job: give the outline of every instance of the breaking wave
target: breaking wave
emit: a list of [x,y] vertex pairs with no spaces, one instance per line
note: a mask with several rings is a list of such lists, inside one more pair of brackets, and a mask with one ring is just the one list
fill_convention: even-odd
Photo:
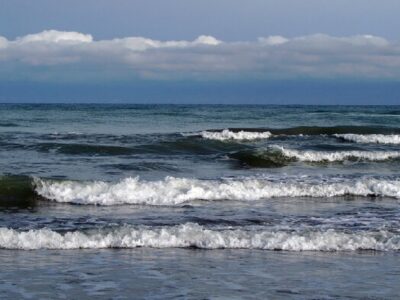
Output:
[[149,205],[177,205],[196,200],[225,200],[248,201],[259,200],[277,197],[329,197],[350,195],[355,196],[372,196],[400,198],[400,180],[391,180],[368,178],[357,179],[321,180],[313,181],[309,180],[291,179],[280,181],[247,178],[243,179],[205,180],[183,178],[167,177],[163,180],[155,181],[146,181],[135,178],[127,178],[115,183],[99,181],[93,182],[58,181],[35,179],[35,190],[38,195],[47,199],[59,202],[81,204],[104,205],[138,204]]
[[245,150],[235,152],[228,154],[228,157],[237,161],[242,165],[247,167],[266,168],[277,168],[286,166],[293,162],[299,161],[304,162],[322,163],[327,162],[360,161],[383,161],[396,159],[400,159],[400,151],[361,151],[357,150],[337,151],[322,151],[289,149],[278,145],[273,145],[266,149]]
[[187,223],[182,225],[163,227],[134,227],[126,225],[115,229],[103,229],[88,231],[81,231],[67,232],[62,234],[48,229],[42,229],[26,231],[21,231],[5,228],[0,228],[0,248],[29,250],[38,249],[86,249],[109,248],[132,248],[141,247],[164,248],[238,249],[253,249],[299,251],[350,251],[361,250],[394,251],[400,250],[400,235],[384,230],[369,232],[350,233],[337,231],[331,229],[324,231],[282,231],[264,228],[260,229],[208,229],[195,223]]
[[354,134],[334,134],[335,137],[348,141],[358,143],[368,143],[389,144],[400,144],[400,135],[394,135],[372,134],[368,135]]
[[297,150],[284,148],[284,147],[275,145],[271,148],[280,150],[286,157],[295,159],[299,161],[310,162],[330,162],[350,160],[362,160],[377,161],[381,161],[400,158],[400,151],[359,151],[355,150],[351,151],[338,151],[332,152],[324,151],[302,150]]
[[372,142],[377,143],[400,143],[400,130],[396,128],[382,127],[354,126],[336,126],[330,127],[308,126],[298,126],[300,127],[284,128],[235,128],[207,130],[194,134],[182,134],[185,136],[196,135],[205,139],[222,141],[233,140],[247,140],[268,139],[275,136],[303,136],[326,135],[332,135],[338,138],[359,142],[364,142],[368,143]]
[[197,134],[198,135],[205,132],[208,133],[218,133],[220,134],[225,131],[228,135],[242,132],[246,134],[255,133],[262,134],[264,133],[274,135],[323,135],[346,134],[387,134],[385,135],[394,134],[400,134],[400,129],[398,128],[387,127],[371,126],[332,126],[328,127],[314,126],[296,126],[298,127],[282,128],[238,128],[216,129],[207,130]]

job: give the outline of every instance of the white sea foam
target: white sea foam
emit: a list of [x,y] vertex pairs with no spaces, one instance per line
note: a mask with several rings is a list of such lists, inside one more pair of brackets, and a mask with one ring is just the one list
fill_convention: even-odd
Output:
[[334,134],[335,137],[344,139],[345,140],[357,143],[368,143],[389,144],[400,144],[400,135],[394,135],[396,134],[391,135],[375,134],[365,134],[367,135],[359,134]]
[[247,140],[266,139],[270,138],[272,134],[268,131],[264,132],[255,132],[243,131],[243,130],[236,132],[231,131],[227,129],[225,129],[217,132],[205,131],[200,132],[200,134],[203,138],[207,139],[223,141],[230,140]]
[[233,249],[254,249],[300,251],[348,251],[361,250],[396,251],[400,250],[400,235],[386,231],[349,233],[331,230],[319,231],[283,231],[267,229],[222,229],[218,230],[206,228],[194,223],[188,223],[180,225],[167,227],[141,227],[123,226],[113,230],[103,229],[87,232],[75,231],[61,234],[49,229],[32,230],[24,232],[6,228],[0,228],[0,248],[33,250],[34,249],[72,249],[87,248],[91,249],[102,248],[129,248],[142,247],[165,248],[178,248],[196,247],[206,249],[228,248]]
[[336,151],[332,152],[324,151],[302,150],[287,149],[281,146],[272,146],[272,148],[281,151],[283,155],[290,158],[294,158],[300,161],[311,162],[319,162],[328,161],[326,162],[342,161],[352,159],[360,160],[381,161],[391,159],[400,158],[400,151],[358,151],[354,150],[350,151]]
[[376,196],[400,198],[400,180],[389,180],[369,178],[361,178],[357,180],[334,180],[330,181],[322,180],[316,182],[295,180],[291,179],[277,182],[272,180],[251,178],[216,180],[204,180],[185,178],[167,177],[163,180],[155,181],[147,181],[136,178],[127,178],[115,183],[111,183],[99,181],[93,182],[55,181],[35,179],[36,192],[45,198],[59,202],[83,204],[106,205],[131,204],[160,205],[176,205],[195,200],[231,200],[246,201],[266,199],[274,197],[328,197],[348,195],[361,196]]

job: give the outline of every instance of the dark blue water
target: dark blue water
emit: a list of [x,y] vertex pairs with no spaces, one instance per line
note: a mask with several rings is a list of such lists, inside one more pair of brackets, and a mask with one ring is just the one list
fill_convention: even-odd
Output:
[[400,266],[398,255],[400,248],[400,106],[357,107],[313,106],[133,105],[19,105],[2,104],[0,108],[0,258],[2,269],[0,280],[0,296],[26,298],[77,298],[97,296],[101,298],[229,298],[334,299],[382,299],[395,298],[399,292]]

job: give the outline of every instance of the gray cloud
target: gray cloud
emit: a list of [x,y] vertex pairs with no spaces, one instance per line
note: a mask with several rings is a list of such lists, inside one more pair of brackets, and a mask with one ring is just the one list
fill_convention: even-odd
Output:
[[280,79],[295,78],[382,78],[396,80],[400,79],[400,44],[380,37],[365,35],[346,37],[334,37],[321,34],[292,38],[277,36],[263,37],[253,42],[224,42],[210,36],[201,36],[193,41],[161,41],[138,37],[131,37],[108,40],[94,40],[91,35],[74,32],[65,32],[51,30],[28,35],[10,41],[0,35],[0,66],[3,65],[1,76],[9,76],[10,71],[15,78],[19,75],[33,79],[51,80],[50,78],[61,78],[65,80],[75,80],[78,74],[95,78],[111,78],[115,79],[144,78],[170,79],[179,78],[217,79],[236,78]]

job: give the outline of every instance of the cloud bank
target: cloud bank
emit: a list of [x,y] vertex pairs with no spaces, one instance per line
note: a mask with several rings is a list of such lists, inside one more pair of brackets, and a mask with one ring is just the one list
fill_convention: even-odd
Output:
[[111,78],[115,80],[135,78],[152,78],[170,80],[176,78],[215,79],[240,78],[275,79],[314,78],[355,78],[400,80],[400,44],[377,36],[361,35],[346,37],[336,37],[320,34],[291,38],[279,36],[260,37],[257,41],[247,42],[225,42],[211,36],[200,36],[192,41],[162,41],[139,37],[130,37],[107,40],[95,40],[90,34],[50,30],[9,40],[0,35],[0,78],[24,78],[40,80],[75,80],[80,75],[84,78]]

